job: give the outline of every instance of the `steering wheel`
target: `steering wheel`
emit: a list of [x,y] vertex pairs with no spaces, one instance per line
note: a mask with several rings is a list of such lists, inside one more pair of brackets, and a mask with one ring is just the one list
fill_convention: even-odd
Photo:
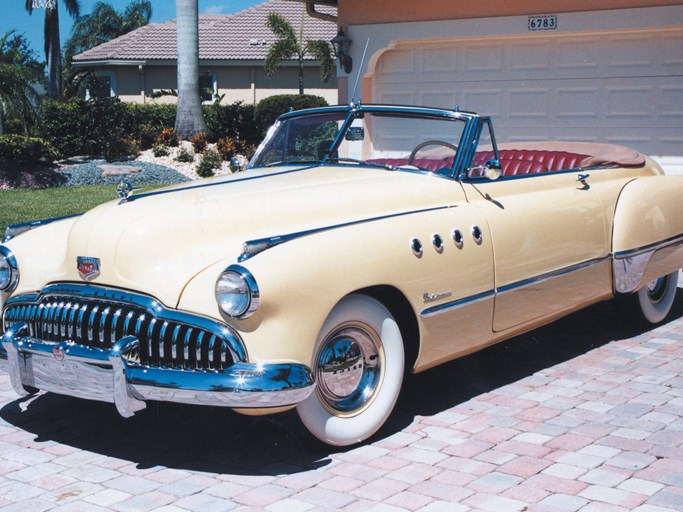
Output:
[[457,146],[447,142],[438,140],[427,140],[417,145],[412,151],[408,159],[408,165],[414,165],[413,163],[416,155],[423,148],[431,145],[444,146],[453,150],[457,152],[458,148]]

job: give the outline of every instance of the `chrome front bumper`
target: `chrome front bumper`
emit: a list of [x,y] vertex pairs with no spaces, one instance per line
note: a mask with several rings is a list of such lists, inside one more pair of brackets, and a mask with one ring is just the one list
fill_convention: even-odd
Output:
[[133,335],[118,340],[109,350],[88,347],[71,342],[46,342],[29,337],[26,323],[18,323],[11,326],[1,338],[0,364],[5,363],[14,389],[21,397],[28,394],[25,386],[76,397],[114,403],[121,416],[130,417],[146,406],[145,401],[152,400],[237,408],[269,408],[295,405],[308,397],[316,387],[311,372],[307,366],[299,364],[259,364],[238,362],[226,369],[218,371],[186,370],[144,366],[129,360],[126,356],[138,348],[139,342]]

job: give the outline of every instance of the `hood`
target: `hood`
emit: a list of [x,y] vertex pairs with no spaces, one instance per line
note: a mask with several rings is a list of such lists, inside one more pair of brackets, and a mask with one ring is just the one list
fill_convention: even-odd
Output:
[[346,223],[447,205],[462,197],[461,187],[453,181],[412,173],[340,166],[303,169],[285,168],[251,171],[230,177],[208,180],[135,197],[124,203],[112,202],[97,207],[78,219],[69,232],[64,269],[68,280],[81,281],[76,270],[76,257],[100,258],[100,273],[91,283],[139,290],[156,297],[167,305],[175,306],[186,284],[203,269],[221,260],[236,262],[246,241],[319,229]]

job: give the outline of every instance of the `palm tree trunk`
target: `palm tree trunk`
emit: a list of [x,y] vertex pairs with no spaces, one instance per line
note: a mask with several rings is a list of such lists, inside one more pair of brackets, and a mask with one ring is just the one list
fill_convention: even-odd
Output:
[[61,95],[61,56],[59,26],[58,7],[56,2],[47,4],[45,15],[45,48],[47,64],[48,86],[48,97],[52,99],[59,99]]
[[199,48],[198,25],[198,0],[176,0],[176,10],[177,60],[177,75],[178,97],[175,130],[185,139],[200,132],[205,131],[206,127],[203,115],[199,90]]

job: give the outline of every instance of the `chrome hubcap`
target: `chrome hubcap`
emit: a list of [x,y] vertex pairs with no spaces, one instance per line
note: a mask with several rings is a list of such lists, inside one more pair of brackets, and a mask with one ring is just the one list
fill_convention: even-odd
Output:
[[655,303],[661,300],[665,292],[666,286],[666,276],[658,279],[651,281],[646,285],[648,296],[653,303]]
[[336,412],[349,413],[361,409],[373,399],[380,383],[382,367],[381,342],[376,334],[370,329],[352,325],[337,329],[323,344],[317,357],[317,378],[319,394],[326,405]]

